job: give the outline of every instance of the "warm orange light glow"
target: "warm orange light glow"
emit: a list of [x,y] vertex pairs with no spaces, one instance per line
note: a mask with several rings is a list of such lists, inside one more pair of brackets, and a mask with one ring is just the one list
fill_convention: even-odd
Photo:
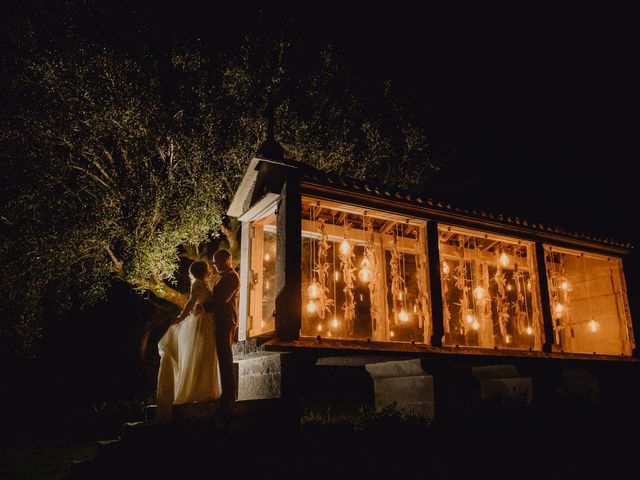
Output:
[[506,288],[507,290],[508,291],[512,291],[512,285],[510,284],[508,284]]
[[484,300],[487,296],[487,292],[483,287],[479,286],[478,286],[473,290],[473,294],[477,301],[478,300]]
[[533,328],[531,326],[527,326],[526,331],[527,335],[532,335],[533,333]]
[[409,317],[407,312],[403,309],[402,309],[399,314],[399,319],[400,321],[405,322],[409,320]]
[[418,312],[418,308],[417,304],[414,304],[413,308],[413,312],[417,314]]
[[312,282],[310,286],[308,288],[308,295],[310,299],[314,300],[319,298],[321,292],[320,287],[317,282]]
[[316,303],[312,302],[309,302],[306,307],[308,313],[314,313],[317,311],[317,307]]
[[340,277],[340,273],[337,271],[334,272],[334,277],[335,281],[339,281]]
[[504,267],[508,266],[510,262],[509,257],[506,253],[502,252],[499,259],[502,266]]
[[475,320],[472,325],[472,327],[474,330],[478,330],[480,326],[479,322],[476,320]]
[[320,332],[321,332],[323,328],[322,326],[323,325],[319,323],[317,326],[317,331]]
[[450,270],[450,268],[445,260],[444,262],[443,260],[442,269],[442,270],[445,275],[449,274]]
[[267,253],[265,253],[264,257],[264,261],[268,262],[269,260],[270,262],[271,257],[268,251]]
[[561,303],[557,303],[559,304],[556,304],[555,309],[554,309],[556,314],[560,316],[561,315],[562,315],[564,311],[564,307]]
[[527,289],[530,293],[532,291],[532,287],[531,282],[529,279],[527,282]]
[[337,318],[338,317],[334,317],[332,321],[332,327],[334,328],[338,328],[339,324],[339,322]]
[[348,254],[351,249],[351,247],[349,243],[345,237],[340,246],[340,250],[344,255]]
[[359,271],[358,276],[361,281],[365,283],[369,282],[370,280],[371,271],[367,267],[363,268]]
[[510,344],[512,339],[510,335],[508,333],[505,337],[505,342],[506,344]]
[[390,331],[390,337],[393,338],[395,336],[394,331]]
[[589,322],[589,330],[594,333],[598,331],[599,327],[599,323],[593,319]]
[[561,283],[561,289],[566,290],[564,291],[568,290],[569,286],[567,280],[563,280]]
[[465,319],[468,324],[472,324],[474,321],[475,320],[473,315],[471,313],[467,313]]

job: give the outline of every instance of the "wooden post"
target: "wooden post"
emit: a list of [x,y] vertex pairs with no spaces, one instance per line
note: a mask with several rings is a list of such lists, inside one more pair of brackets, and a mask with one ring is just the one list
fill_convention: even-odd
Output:
[[535,251],[537,268],[538,288],[539,288],[545,336],[542,348],[544,352],[551,352],[552,346],[555,342],[555,338],[553,324],[552,310],[549,292],[548,278],[547,278],[544,248],[542,242],[536,240],[535,245]]
[[247,335],[247,322],[249,313],[250,291],[251,288],[250,281],[251,245],[250,233],[251,227],[250,222],[242,222],[241,229],[241,253],[240,276],[239,314],[238,341],[242,341],[246,340]]
[[430,341],[431,346],[441,347],[444,334],[443,305],[442,300],[442,291],[440,261],[439,243],[438,234],[438,223],[434,221],[427,221],[427,245],[429,273],[429,283],[432,314],[432,333]]
[[286,179],[282,189],[281,197],[276,213],[277,237],[275,309],[276,313],[275,323],[276,337],[281,340],[298,340],[301,327],[301,310],[302,306],[301,291],[301,201],[298,173],[289,171],[285,173]]
[[[621,260],[623,272],[623,279],[625,283],[627,298],[624,299],[628,307],[631,320],[631,325],[633,332],[634,347],[632,350],[632,356],[640,356],[640,320],[638,317],[640,310],[640,301],[635,294],[640,293],[640,286],[637,277],[637,268],[640,263],[638,253],[634,252]],[[636,275],[632,277],[631,272],[636,272]],[[624,296],[624,289],[622,293]]]

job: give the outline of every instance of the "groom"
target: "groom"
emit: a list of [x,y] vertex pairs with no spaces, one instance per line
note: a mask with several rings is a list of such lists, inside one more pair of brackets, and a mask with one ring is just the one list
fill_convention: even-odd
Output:
[[207,311],[213,311],[216,325],[216,344],[221,376],[222,394],[220,401],[224,407],[228,407],[235,399],[235,386],[233,368],[232,346],[238,321],[238,311],[237,302],[239,287],[239,277],[232,265],[232,257],[230,252],[224,248],[215,252],[213,256],[213,263],[219,275],[218,279],[212,288],[212,298],[211,303],[207,305]]

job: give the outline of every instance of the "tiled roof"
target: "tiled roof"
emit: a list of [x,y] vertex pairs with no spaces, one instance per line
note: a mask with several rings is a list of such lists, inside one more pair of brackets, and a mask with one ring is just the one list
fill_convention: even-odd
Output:
[[538,222],[533,222],[518,216],[507,215],[479,210],[464,208],[449,201],[426,196],[417,195],[410,192],[386,186],[382,186],[359,180],[343,177],[321,171],[302,163],[302,179],[314,183],[349,190],[360,191],[383,198],[414,204],[442,211],[443,213],[452,212],[469,217],[501,223],[507,225],[521,226],[539,232],[547,232],[577,239],[625,249],[633,249],[633,245],[628,242],[620,242],[609,238],[605,238],[574,231],[568,231],[561,227]]

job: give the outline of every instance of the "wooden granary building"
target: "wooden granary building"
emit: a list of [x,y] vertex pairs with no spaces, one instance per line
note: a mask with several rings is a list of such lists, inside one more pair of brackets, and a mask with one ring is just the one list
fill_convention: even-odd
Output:
[[[388,188],[320,172],[305,164],[281,159],[276,155],[259,154],[250,163],[228,213],[242,222],[240,274],[241,280],[239,340],[256,339],[272,364],[274,354],[292,356],[311,368],[359,368],[369,374],[377,406],[391,401],[433,414],[433,376],[468,367],[478,384],[493,382],[479,389],[489,396],[519,389],[531,402],[536,375],[556,375],[558,384],[591,385],[588,395],[598,395],[598,368],[635,368],[639,328],[632,320],[625,277],[625,258],[632,246],[510,217],[466,209]],[[262,389],[243,382],[243,359],[239,360],[239,398],[259,397]]]

